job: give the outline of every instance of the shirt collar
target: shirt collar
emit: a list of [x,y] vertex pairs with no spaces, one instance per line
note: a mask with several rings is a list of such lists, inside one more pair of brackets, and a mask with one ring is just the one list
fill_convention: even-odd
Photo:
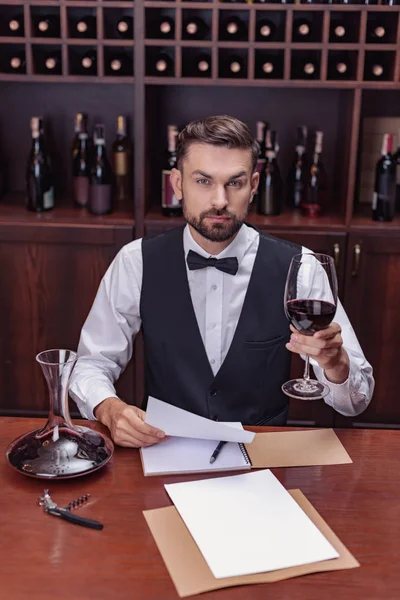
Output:
[[183,241],[185,255],[185,259],[190,249],[191,250],[206,258],[214,256],[218,259],[228,257],[236,257],[238,261],[239,265],[247,251],[259,234],[256,230],[243,224],[233,241],[221,252],[218,255],[211,255],[204,250],[194,239],[191,233],[188,225],[184,228]]

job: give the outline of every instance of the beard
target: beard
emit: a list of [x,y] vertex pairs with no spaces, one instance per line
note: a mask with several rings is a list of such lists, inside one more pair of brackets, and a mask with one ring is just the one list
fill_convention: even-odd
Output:
[[[198,217],[193,216],[187,211],[184,200],[182,198],[183,214],[186,222],[190,225],[202,236],[206,239],[213,242],[224,242],[230,239],[238,232],[245,220],[250,206],[248,204],[246,210],[241,217],[225,209],[220,210],[214,209],[202,212]],[[224,217],[228,219],[227,221],[218,223],[207,223],[206,218],[209,217]]]

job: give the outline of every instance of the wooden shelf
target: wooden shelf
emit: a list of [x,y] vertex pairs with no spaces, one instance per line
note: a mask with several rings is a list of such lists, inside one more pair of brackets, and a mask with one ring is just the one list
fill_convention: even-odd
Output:
[[350,231],[372,231],[378,233],[396,234],[398,235],[400,231],[400,214],[396,214],[394,220],[390,222],[380,222],[372,220],[372,211],[370,203],[357,207],[351,221],[350,227]]
[[111,227],[134,227],[135,223],[132,212],[125,208],[116,210],[112,213],[108,215],[98,216],[93,215],[85,209],[79,208],[74,206],[71,199],[56,200],[56,205],[53,210],[41,213],[36,213],[28,211],[25,207],[25,197],[23,193],[10,193],[0,199],[0,224],[18,224],[26,226],[32,225],[55,226],[88,227],[98,228]]
[[[278,230],[285,230],[332,231],[345,231],[345,226],[344,219],[338,215],[326,215],[316,218],[305,217],[298,211],[285,211],[281,214],[276,216],[269,217],[250,212],[246,221],[258,228],[269,231]],[[164,217],[158,207],[152,207],[145,215],[145,225],[156,227],[160,229],[165,228],[167,229],[185,224],[183,217]]]

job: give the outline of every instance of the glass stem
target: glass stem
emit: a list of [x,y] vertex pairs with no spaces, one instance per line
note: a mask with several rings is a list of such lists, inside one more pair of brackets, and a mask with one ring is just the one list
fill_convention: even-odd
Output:
[[303,378],[307,385],[309,383],[310,379],[310,375],[309,370],[310,372],[310,366],[309,357],[310,356],[306,355],[305,360],[305,364]]

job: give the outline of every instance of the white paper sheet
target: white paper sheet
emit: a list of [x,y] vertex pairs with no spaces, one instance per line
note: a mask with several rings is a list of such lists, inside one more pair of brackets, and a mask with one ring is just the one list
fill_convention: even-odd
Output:
[[167,491],[204,557],[215,578],[236,576],[269,571],[337,558],[338,553],[268,469],[239,475],[165,485]]
[[150,396],[148,402],[145,422],[164,431],[166,435],[191,438],[205,439],[220,441],[250,443],[254,440],[255,433],[241,430],[221,422],[211,420],[194,414],[169,404]]

